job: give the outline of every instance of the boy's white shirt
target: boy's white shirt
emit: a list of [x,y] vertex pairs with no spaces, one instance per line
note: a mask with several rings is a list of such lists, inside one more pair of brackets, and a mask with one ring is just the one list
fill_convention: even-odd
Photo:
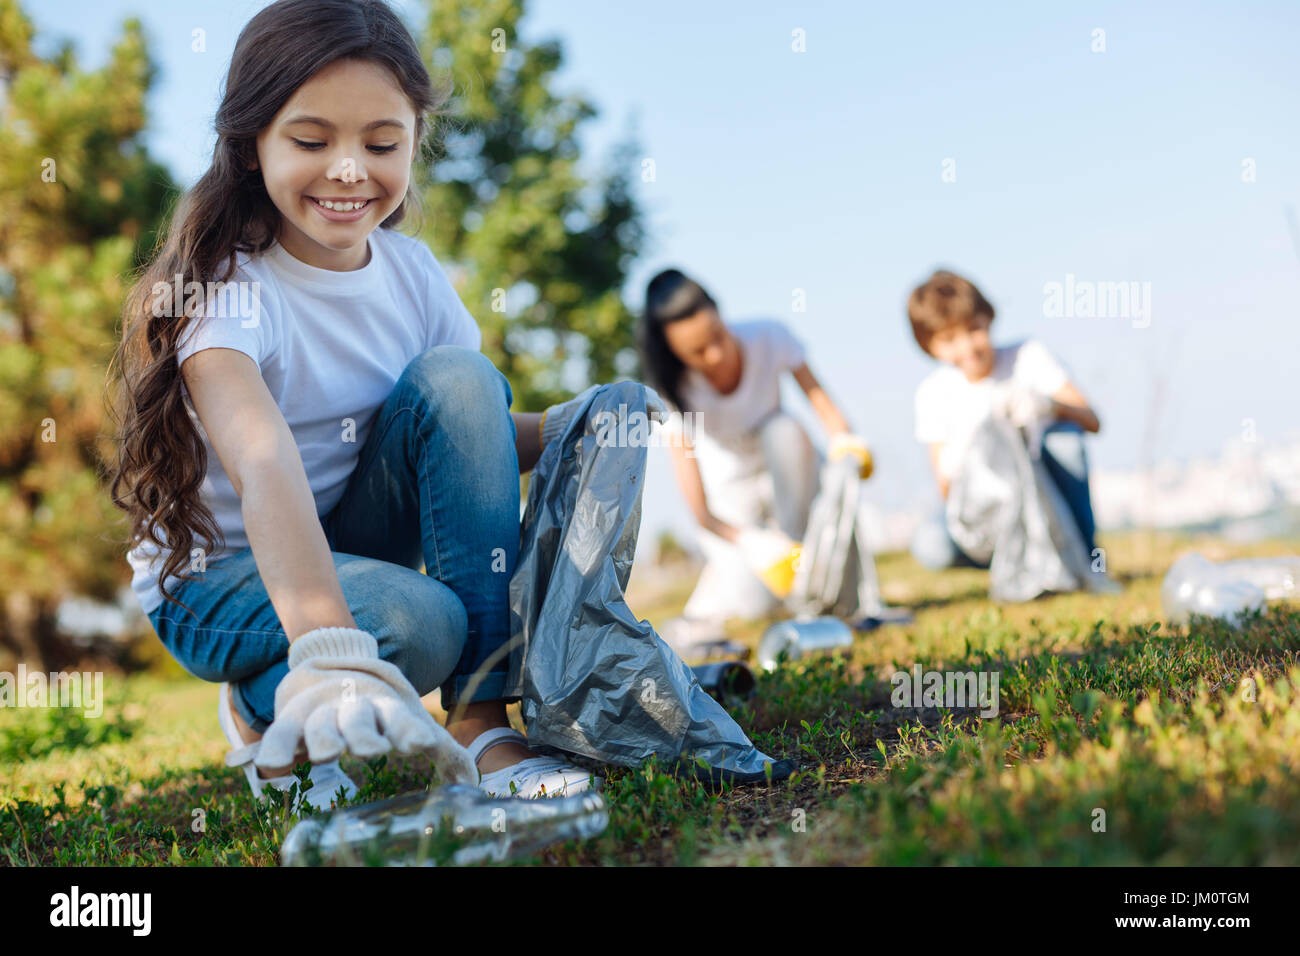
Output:
[[[339,502],[377,413],[408,363],[428,348],[445,344],[479,350],[481,332],[431,251],[420,240],[380,227],[369,235],[370,261],[361,269],[343,272],[317,268],[297,260],[277,242],[256,257],[240,253],[230,282],[258,283],[255,311],[250,294],[230,297],[239,309],[218,308],[217,300],[210,301],[206,315],[191,322],[177,352],[177,365],[196,352],[217,346],[242,351],[257,362],[270,392],[294,435],[320,517]],[[207,448],[208,470],[199,492],[225,536],[226,550],[206,560],[249,547],[239,499],[182,385],[189,414]],[[144,542],[127,554],[134,571],[132,587],[146,615],[164,601],[157,584],[163,558]],[[167,584],[173,592],[180,579],[172,577]]]
[[[1011,389],[1023,389],[1049,398],[1070,380],[1067,370],[1039,341],[1031,340],[995,349],[994,368],[989,376],[977,382],[970,382],[958,368],[946,364],[933,372],[922,381],[915,395],[915,434],[918,441],[925,444],[942,443],[938,466],[944,477],[950,479],[955,475],[977,428]],[[1027,425],[1033,430],[1047,424],[1044,420]]]

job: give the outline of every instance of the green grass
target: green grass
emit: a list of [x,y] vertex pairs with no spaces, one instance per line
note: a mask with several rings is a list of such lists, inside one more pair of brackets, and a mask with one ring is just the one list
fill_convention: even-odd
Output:
[[[1022,605],[996,606],[986,601],[983,572],[927,573],[899,554],[879,558],[885,600],[916,608],[916,622],[860,635],[850,654],[809,660],[760,677],[756,697],[732,710],[762,751],[799,760],[802,770],[788,782],[719,792],[668,777],[656,765],[608,773],[609,828],[594,840],[563,844],[525,862],[561,864],[1296,864],[1300,852],[1300,608],[1276,605],[1235,630],[1205,619],[1178,629],[1162,625],[1158,589],[1161,575],[1181,549],[1193,545],[1211,557],[1300,552],[1300,541],[1249,546],[1130,534],[1105,539],[1111,572],[1127,585],[1121,596],[1062,595]],[[276,865],[279,840],[295,819],[283,800],[257,807],[239,770],[221,764],[226,747],[215,720],[216,689],[165,666],[145,675],[106,678],[107,705],[102,720],[86,721],[60,711],[0,710],[0,862],[11,864],[141,864]],[[892,706],[890,673],[918,663],[926,670],[998,671],[1001,691],[999,715]],[[428,761],[384,758],[365,762],[345,758],[344,767],[363,788],[351,803],[364,803],[429,785]],[[689,580],[656,595],[635,595],[633,609],[655,621],[678,610],[689,591]],[[749,622],[734,635],[753,646],[764,622]]]

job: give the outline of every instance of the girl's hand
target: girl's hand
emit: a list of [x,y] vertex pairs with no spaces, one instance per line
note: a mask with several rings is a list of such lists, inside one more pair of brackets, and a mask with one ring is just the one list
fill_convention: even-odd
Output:
[[425,710],[418,694],[396,666],[379,658],[376,638],[362,629],[326,626],[309,632],[290,643],[289,672],[276,688],[274,721],[262,737],[255,762],[259,767],[272,768],[292,764],[300,742],[305,740],[311,762],[322,763],[335,759],[345,751],[359,757],[370,757],[393,750],[405,754],[425,751],[433,760],[443,781],[477,785],[479,776],[470,754]]
[[870,477],[874,469],[873,457],[864,440],[851,432],[841,432],[832,436],[828,453],[829,460],[833,462],[849,455],[858,461],[860,479],[865,480]]

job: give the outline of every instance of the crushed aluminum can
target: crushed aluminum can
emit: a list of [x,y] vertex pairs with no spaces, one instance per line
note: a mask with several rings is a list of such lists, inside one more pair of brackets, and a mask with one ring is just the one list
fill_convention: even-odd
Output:
[[818,617],[807,619],[796,619],[780,622],[769,627],[761,637],[757,654],[758,664],[770,673],[778,667],[780,655],[784,652],[789,660],[797,660],[810,654],[829,651],[853,646],[854,634],[847,624],[835,617]]
[[753,696],[756,685],[754,675],[743,663],[732,661],[723,661],[694,666],[692,670],[701,687],[721,703],[730,700],[743,700]]

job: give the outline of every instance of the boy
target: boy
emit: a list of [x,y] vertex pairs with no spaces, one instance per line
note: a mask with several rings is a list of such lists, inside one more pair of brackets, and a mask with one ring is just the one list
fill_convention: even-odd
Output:
[[[1038,448],[1049,475],[1065,499],[1090,556],[1095,552],[1095,526],[1088,485],[1088,469],[1082,433],[1097,433],[1101,426],[1096,414],[1060,364],[1042,344],[1033,339],[997,349],[990,342],[989,329],[995,314],[993,308],[972,282],[949,271],[939,270],[912,292],[907,308],[914,336],[923,351],[945,364],[922,381],[915,396],[916,439],[928,445],[932,467],[945,500],[975,431],[988,415],[999,415],[1024,428]],[[912,541],[913,556],[923,565],[936,570],[955,566],[988,567],[988,563],[974,561],[957,546],[941,515],[920,525]]]

